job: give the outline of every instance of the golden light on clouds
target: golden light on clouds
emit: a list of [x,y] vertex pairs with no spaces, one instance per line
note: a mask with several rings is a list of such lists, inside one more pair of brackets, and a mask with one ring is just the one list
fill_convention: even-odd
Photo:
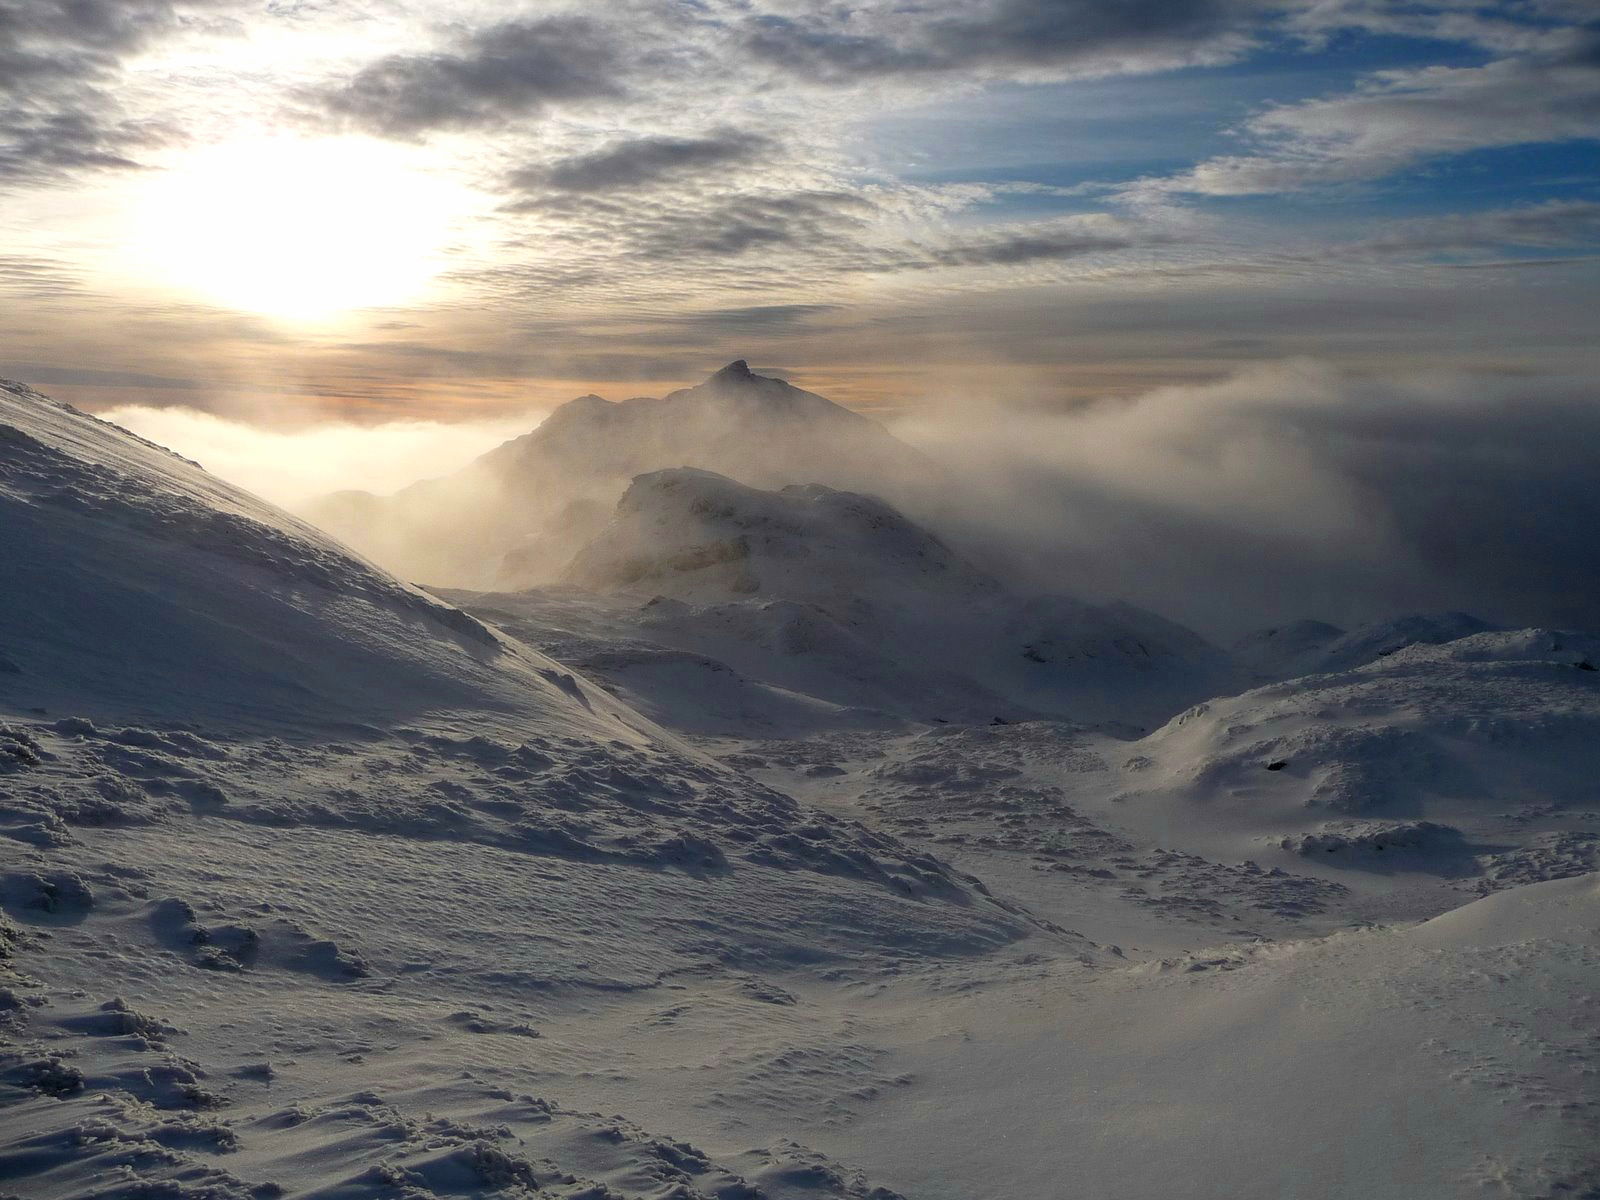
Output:
[[197,151],[147,181],[132,207],[134,255],[150,276],[199,300],[245,312],[293,321],[322,321],[354,308],[400,306],[425,300],[441,270],[453,227],[474,208],[471,192],[421,168],[405,148],[359,138],[304,140],[288,136],[236,141]]

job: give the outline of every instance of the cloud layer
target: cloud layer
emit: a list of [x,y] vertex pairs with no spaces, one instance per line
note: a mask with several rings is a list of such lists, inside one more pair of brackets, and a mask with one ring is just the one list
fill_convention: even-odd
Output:
[[[475,410],[643,379],[662,384],[738,356],[816,372],[851,401],[901,404],[967,367],[1051,372],[1063,393],[1132,392],[1152,379],[1207,378],[1251,356],[1309,352],[1352,364],[1428,359],[1474,369],[1568,367],[1593,346],[1574,318],[1598,298],[1583,265],[1599,252],[1600,25],[1582,0],[917,0],[622,0],[604,7],[567,0],[244,3],[240,0],[0,0],[0,341],[28,364],[192,381],[199,396],[280,395],[333,412],[436,411],[454,387]],[[182,194],[208,153],[383,144],[415,184],[339,210],[352,236],[317,228],[282,245],[346,244],[425,194],[450,198],[426,247],[395,245],[424,283],[380,311],[346,308],[321,326],[294,325],[292,293],[276,313],[246,311],[263,289],[204,289],[202,234],[225,246],[252,246],[272,219],[216,211],[151,241],[158,179]],[[280,172],[293,198],[356,192],[309,169]],[[293,285],[314,273],[261,255]],[[72,392],[108,404],[112,384]]]
[[1125,597],[1227,636],[1304,615],[1348,623],[1416,609],[1465,609],[1507,623],[1600,628],[1600,490],[1600,408],[1592,380],[1428,374],[1398,377],[1360,376],[1309,360],[1256,367],[1217,384],[1160,388],[1130,400],[1091,404],[1066,413],[962,403],[942,417],[907,421],[901,433],[960,464],[970,489],[952,507],[974,545],[1004,548],[1001,556],[1042,585]]
[[295,508],[313,498],[346,488],[388,493],[417,480],[451,473],[491,448],[536,426],[545,414],[535,412],[487,421],[398,421],[372,425],[327,422],[295,429],[276,430],[190,408],[126,406],[102,412],[103,418],[192,459],[214,473],[284,507]]

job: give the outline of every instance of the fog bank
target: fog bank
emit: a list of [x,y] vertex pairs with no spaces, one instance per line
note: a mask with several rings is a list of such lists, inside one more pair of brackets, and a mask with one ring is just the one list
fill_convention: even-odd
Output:
[[366,426],[338,421],[292,429],[271,429],[192,408],[125,406],[98,413],[101,417],[198,462],[209,471],[282,506],[296,510],[315,497],[350,488],[387,494],[419,479],[451,473],[493,447],[536,426],[546,416],[541,410],[470,422],[406,420]]
[[966,395],[896,424],[895,432],[958,468],[964,485],[951,507],[962,530],[1040,586],[1100,596],[1122,596],[1222,636],[1305,615],[1348,624],[1416,608],[1464,608],[1506,622],[1600,627],[1600,409],[1592,382],[1567,378],[1450,374],[1366,377],[1310,360],[1260,365],[1215,384],[1162,387],[1139,396],[1059,411]]

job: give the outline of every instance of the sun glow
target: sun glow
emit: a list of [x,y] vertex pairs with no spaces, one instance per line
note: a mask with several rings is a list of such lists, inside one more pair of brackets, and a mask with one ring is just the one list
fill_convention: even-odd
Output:
[[152,179],[133,209],[137,255],[156,276],[185,291],[230,308],[287,319],[317,320],[356,308],[409,304],[423,297],[441,269],[452,225],[470,206],[467,192],[420,169],[407,149],[360,139],[305,140],[280,137],[234,142],[197,152]]

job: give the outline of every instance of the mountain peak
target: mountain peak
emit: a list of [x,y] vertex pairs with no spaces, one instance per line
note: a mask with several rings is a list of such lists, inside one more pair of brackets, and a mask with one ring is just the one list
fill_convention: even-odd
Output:
[[731,362],[708,378],[707,383],[742,381],[757,378],[751,370],[746,360],[740,359]]

